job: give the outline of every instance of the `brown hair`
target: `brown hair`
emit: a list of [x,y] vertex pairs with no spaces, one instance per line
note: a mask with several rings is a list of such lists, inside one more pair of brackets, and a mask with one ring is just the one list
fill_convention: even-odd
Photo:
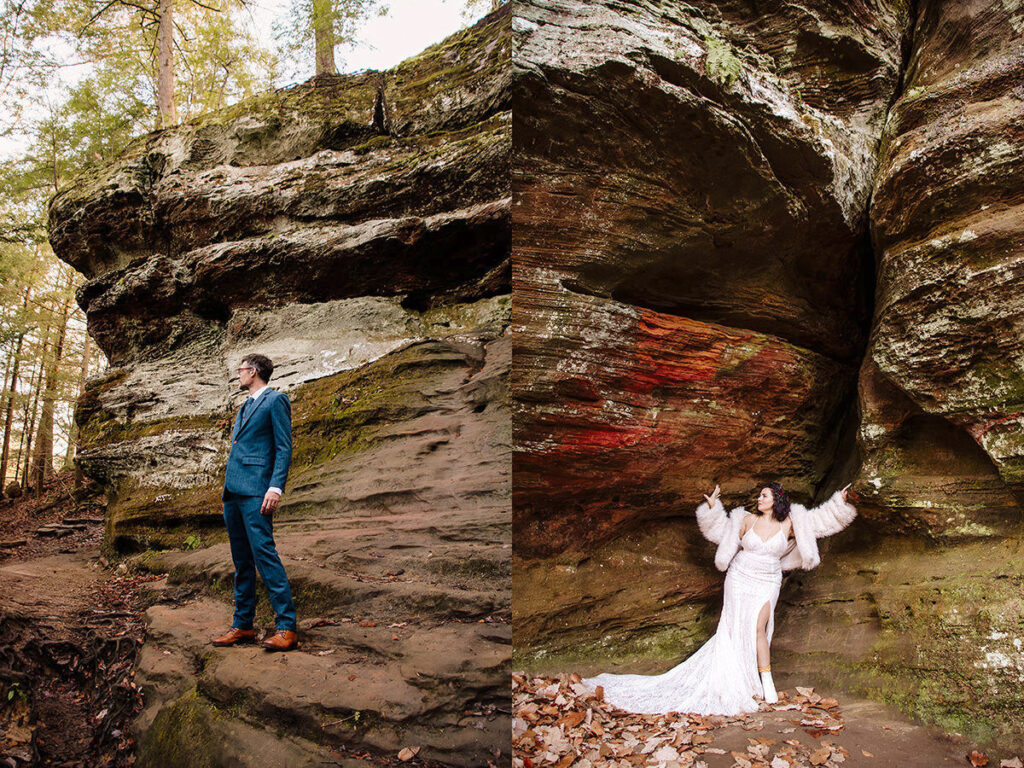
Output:
[[256,354],[249,354],[242,358],[242,362],[250,365],[256,368],[257,374],[262,381],[269,382],[273,372],[274,368],[272,361],[264,355]]

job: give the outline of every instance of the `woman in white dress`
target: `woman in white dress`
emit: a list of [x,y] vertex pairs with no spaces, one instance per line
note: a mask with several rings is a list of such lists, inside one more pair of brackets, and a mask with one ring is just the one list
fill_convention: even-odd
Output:
[[734,715],[758,710],[757,696],[772,704],[778,700],[771,676],[769,650],[783,571],[799,567],[809,571],[820,563],[816,539],[842,531],[856,516],[856,509],[846,501],[849,485],[835,492],[825,503],[809,510],[789,500],[780,483],[770,483],[761,489],[754,514],[739,506],[727,514],[719,499],[720,491],[718,485],[697,510],[698,525],[703,535],[718,546],[714,562],[719,570],[726,571],[722,612],[716,633],[688,659],[662,675],[604,674],[583,681],[591,687],[603,686],[605,700],[624,710],[646,714],[676,712]]

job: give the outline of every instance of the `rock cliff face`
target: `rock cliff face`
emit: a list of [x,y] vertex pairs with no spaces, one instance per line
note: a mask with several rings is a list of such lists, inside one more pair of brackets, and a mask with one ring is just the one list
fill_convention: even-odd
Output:
[[1017,294],[1024,277],[1023,158],[1017,148],[1024,131],[1021,114],[1024,103],[1024,9],[1009,4],[993,8],[948,2],[923,4],[916,20],[913,51],[905,74],[906,88],[889,115],[880,153],[880,167],[871,210],[871,233],[879,268],[874,331],[863,371],[861,393],[865,414],[860,430],[875,499],[881,508],[899,510],[903,524],[942,537],[990,535],[1020,522],[1019,506],[1024,500],[1024,319]]
[[[139,141],[114,165],[97,170],[57,197],[51,208],[51,241],[57,254],[90,277],[78,296],[93,334],[113,364],[104,378],[90,381],[78,412],[84,471],[105,484],[110,502],[105,543],[108,554],[131,554],[144,567],[171,571],[166,595],[196,595],[200,602],[155,605],[139,666],[148,704],[137,730],[143,765],[235,765],[251,743],[273,742],[283,765],[315,764],[356,753],[391,755],[406,746],[422,746],[421,758],[475,766],[508,754],[511,418],[508,401],[510,273],[509,191],[509,14],[506,8],[386,72],[327,77],[278,91]],[[207,640],[230,623],[232,568],[223,528],[220,494],[234,416],[243,399],[233,383],[240,356],[263,352],[276,362],[270,385],[290,394],[295,452],[274,535],[295,593],[305,647],[268,665],[261,653],[212,654]],[[269,606],[262,604],[257,619],[273,624]]]
[[[700,12],[685,5],[558,2],[524,3],[516,20],[519,52],[515,60],[514,269],[517,400],[515,475],[517,551],[551,555],[582,536],[589,543],[623,532],[641,519],[679,515],[678,499],[693,499],[720,479],[727,494],[749,489],[757,476],[779,476],[800,493],[811,494],[825,477],[836,430],[852,397],[870,318],[871,264],[866,235],[867,207],[882,125],[899,83],[901,34],[907,19],[902,4],[782,4],[778,14],[758,14],[747,3],[718,3]],[[569,507],[572,516],[551,514]]]
[[922,718],[978,737],[1020,743],[1021,612],[1021,316],[1014,292],[1020,273],[1020,128],[1022,9],[1016,5],[943,2],[793,3],[620,4],[540,0],[517,5],[513,91],[514,485],[516,647],[526,665],[610,667],[647,658],[649,672],[666,669],[697,648],[717,622],[721,578],[692,518],[697,501],[720,481],[727,506],[750,505],[762,482],[780,479],[801,502],[818,500],[852,479],[862,514],[851,529],[827,542],[822,568],[787,579],[772,650],[786,669],[890,700]]

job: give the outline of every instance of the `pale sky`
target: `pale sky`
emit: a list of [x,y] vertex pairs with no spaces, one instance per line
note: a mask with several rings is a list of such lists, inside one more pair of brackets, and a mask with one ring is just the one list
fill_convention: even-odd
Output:
[[339,50],[339,70],[349,72],[367,68],[386,69],[415,54],[483,15],[483,8],[472,20],[462,18],[461,11],[465,6],[463,0],[392,0],[388,4],[390,13],[383,17],[373,16],[365,23],[360,34],[361,44],[353,50]]
[[[466,5],[464,0],[384,0],[390,11],[386,16],[372,16],[362,24],[359,44],[353,47],[339,48],[336,54],[339,72],[352,72],[364,69],[386,69],[419,52],[428,46],[443,39],[461,27],[471,24],[485,13],[489,3],[483,4],[470,19],[461,14]],[[284,13],[288,6],[287,0],[248,0],[257,34],[268,48],[274,48],[272,23],[276,15]],[[313,75],[312,67],[306,77]]]
[[[350,72],[368,68],[386,69],[440,41],[460,28],[471,24],[484,15],[490,3],[483,3],[470,18],[461,13],[466,6],[465,0],[390,0],[387,4],[390,12],[385,16],[372,16],[362,25],[359,44],[351,48],[339,48],[337,55],[339,71]],[[250,0],[250,6],[253,10],[253,22],[259,36],[268,47],[274,47],[272,24],[275,15],[283,13],[288,5],[287,0]],[[12,135],[0,138],[0,159],[16,156],[21,148],[23,137]],[[85,74],[84,69],[76,67],[61,73],[70,82]],[[285,77],[277,85],[282,86],[293,82],[295,78]],[[299,79],[303,80],[313,74],[312,69]]]

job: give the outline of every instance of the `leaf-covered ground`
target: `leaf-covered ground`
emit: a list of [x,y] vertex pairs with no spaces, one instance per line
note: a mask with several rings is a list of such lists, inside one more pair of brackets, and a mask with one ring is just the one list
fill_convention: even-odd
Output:
[[1023,768],[1019,756],[996,760],[958,739],[890,718],[892,714],[869,702],[856,702],[844,707],[835,698],[819,696],[811,687],[779,692],[780,701],[773,705],[761,703],[760,711],[736,717],[706,716],[684,713],[645,715],[625,712],[604,701],[601,689],[592,692],[575,673],[555,677],[518,674],[513,675],[514,718],[513,722],[514,768],[587,768],[601,766],[612,768],[815,768],[908,766],[984,766],[994,768]]
[[0,501],[0,538],[6,545],[0,551],[0,712],[0,766],[60,766],[68,768],[125,768],[134,764],[133,743],[126,730],[141,706],[141,691],[133,680],[135,656],[144,634],[144,586],[157,576],[132,573],[122,567],[112,567],[98,555],[105,501],[96,485],[75,488],[72,472],[63,472],[49,479],[40,493]]

